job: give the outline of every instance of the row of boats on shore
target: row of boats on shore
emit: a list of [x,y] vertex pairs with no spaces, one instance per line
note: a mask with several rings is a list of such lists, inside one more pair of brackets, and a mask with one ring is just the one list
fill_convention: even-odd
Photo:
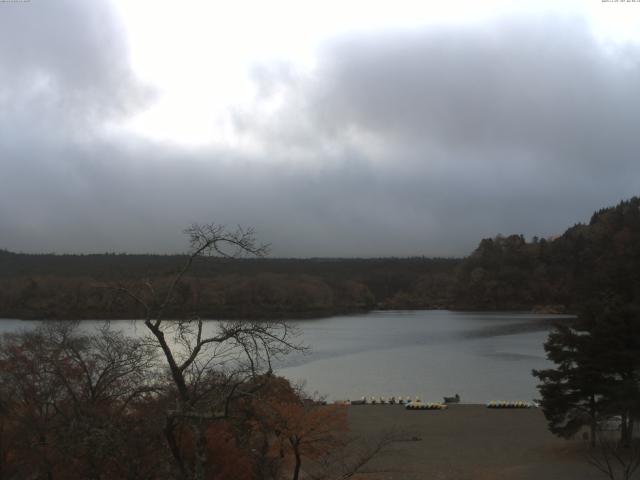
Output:
[[[422,402],[418,396],[413,398],[409,397],[395,396],[387,398],[382,396],[378,397],[363,397],[359,400],[336,401],[336,403],[351,405],[402,405],[409,410],[445,410],[449,405],[460,403],[460,397],[457,393],[454,397],[444,397],[444,402]],[[538,403],[519,400],[514,401],[500,400],[492,400],[485,404],[487,408],[496,409],[525,409],[538,407]]]
[[[412,399],[410,396],[403,397],[401,396],[396,397],[394,396],[387,398],[383,396],[378,397],[372,396],[370,397],[363,397],[359,400],[350,400],[338,402],[339,403],[354,405],[374,405],[378,404],[399,405],[406,405],[404,406],[422,404],[421,399],[417,396]],[[452,397],[443,397],[445,402],[437,402],[435,403],[442,404],[460,403],[460,396],[456,394]]]

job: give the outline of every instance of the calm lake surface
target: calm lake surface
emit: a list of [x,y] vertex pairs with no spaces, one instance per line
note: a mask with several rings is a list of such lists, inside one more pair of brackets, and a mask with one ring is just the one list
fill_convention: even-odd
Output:
[[569,317],[526,313],[492,313],[432,311],[380,311],[367,314],[296,322],[302,332],[302,338],[312,349],[310,355],[290,357],[279,373],[293,380],[306,380],[306,390],[326,394],[332,399],[355,399],[365,396],[418,396],[425,401],[441,401],[443,396],[459,393],[463,402],[485,402],[493,399],[528,400],[539,397],[531,370],[549,367],[550,363],[545,358],[543,344],[553,323]]
[[[425,401],[440,401],[444,395],[460,394],[463,402],[485,402],[493,399],[516,400],[530,400],[538,396],[531,370],[549,367],[544,355],[543,344],[553,323],[568,316],[521,313],[492,313],[431,311],[379,311],[363,314],[292,322],[300,328],[300,340],[311,348],[308,353],[289,356],[277,365],[277,373],[296,381],[306,381],[306,391],[327,395],[331,399],[355,399],[365,396],[418,396]],[[32,327],[38,323],[13,320],[0,320],[0,332]],[[112,321],[112,326],[134,334],[145,329],[129,321]],[[83,325],[88,328],[101,322],[86,321]]]

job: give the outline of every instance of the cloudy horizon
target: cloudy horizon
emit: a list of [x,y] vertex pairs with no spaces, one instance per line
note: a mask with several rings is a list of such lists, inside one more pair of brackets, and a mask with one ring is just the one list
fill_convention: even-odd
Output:
[[470,253],[482,238],[503,234],[549,237],[588,219],[594,211],[639,194],[640,162],[640,5],[600,2],[493,2],[482,8],[470,1],[457,10],[432,1],[418,9],[362,11],[363,2],[328,3],[325,11],[282,0],[261,8],[249,1],[221,12],[206,2],[180,3],[126,2],[119,0],[34,0],[24,3],[0,3],[0,218],[0,249],[27,252],[88,253],[177,253],[187,248],[182,229],[195,222],[253,226],[276,257],[461,256]]

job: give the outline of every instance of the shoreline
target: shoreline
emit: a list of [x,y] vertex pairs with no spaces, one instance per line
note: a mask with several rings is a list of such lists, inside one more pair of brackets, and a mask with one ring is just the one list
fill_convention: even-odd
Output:
[[[202,320],[213,321],[235,320],[258,321],[265,321],[282,320],[286,321],[321,320],[343,316],[358,315],[365,315],[377,312],[390,312],[441,311],[449,311],[457,313],[472,313],[531,314],[571,318],[576,316],[575,312],[567,311],[563,312],[555,311],[546,311],[534,308],[510,309],[503,309],[436,307],[387,307],[378,307],[370,309],[361,308],[343,309],[337,309],[329,311],[311,311],[291,312],[281,315],[244,315],[239,314],[226,316],[212,315],[201,315]],[[13,315],[9,312],[0,312],[0,320],[41,321],[131,321],[144,320],[144,317],[128,316],[122,316],[112,317],[97,315],[90,317],[70,316],[45,318],[29,315]],[[175,320],[188,319],[180,317],[176,317]]]

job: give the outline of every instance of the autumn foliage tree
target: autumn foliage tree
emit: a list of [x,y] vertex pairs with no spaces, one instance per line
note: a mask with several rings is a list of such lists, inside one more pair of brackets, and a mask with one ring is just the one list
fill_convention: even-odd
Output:
[[[162,462],[146,463],[145,457],[156,456],[161,447],[155,418],[147,413],[157,386],[149,369],[155,354],[138,340],[129,338],[106,327],[93,334],[80,333],[76,323],[44,324],[34,331],[5,335],[0,346],[0,390],[2,401],[2,461],[1,478],[19,479],[24,478],[106,478],[109,474],[114,478],[141,478],[163,468]],[[136,442],[143,437],[145,442]]]
[[346,413],[346,407],[338,405],[318,405],[312,402],[298,401],[291,402],[274,401],[268,405],[265,414],[265,420],[270,423],[282,452],[289,455],[293,462],[292,474],[291,479],[299,480],[305,458],[311,461],[324,457],[336,449],[346,445],[346,432],[348,428]]
[[319,462],[347,445],[349,441],[347,415],[346,407],[341,405],[329,405],[317,399],[310,398],[299,388],[294,388],[285,378],[271,377],[258,394],[240,403],[234,415],[241,421],[237,424],[243,434],[244,440],[254,454],[257,478],[267,479],[288,478],[299,479],[304,469],[317,472],[319,468]]

